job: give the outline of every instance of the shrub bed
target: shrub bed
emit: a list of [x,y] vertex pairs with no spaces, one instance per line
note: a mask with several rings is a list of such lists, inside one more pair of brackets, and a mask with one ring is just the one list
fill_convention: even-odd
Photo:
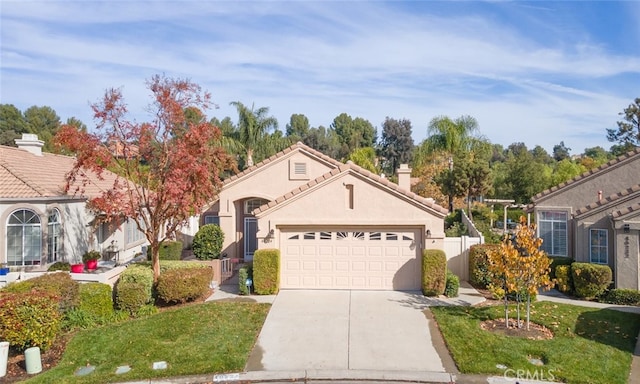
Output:
[[61,318],[59,297],[53,293],[41,291],[11,293],[7,292],[0,293],[0,340],[8,341],[11,346],[21,351],[27,348],[35,346],[45,350],[51,346],[57,336],[61,326]]
[[251,264],[246,264],[240,268],[238,276],[239,278],[239,293],[242,295],[247,295],[251,294],[250,289],[246,284],[247,279],[252,279],[252,268]]
[[605,292],[612,280],[612,271],[608,266],[588,263],[580,263],[576,262],[571,264],[571,272],[575,293],[578,297],[589,298],[593,298]]
[[436,296],[444,293],[446,284],[446,255],[443,250],[428,249],[423,251],[422,266],[422,274],[421,278],[422,284],[422,291],[425,296]]
[[222,248],[224,239],[224,233],[218,225],[212,224],[207,224],[200,228],[194,237],[192,248],[195,257],[201,260],[219,259]]
[[488,271],[488,251],[499,248],[499,244],[478,244],[470,247],[469,254],[469,278],[471,283],[475,286],[482,288],[487,288],[491,282],[491,280]]
[[565,293],[569,293],[573,292],[573,282],[571,270],[571,265],[558,265],[555,269],[556,286],[558,290]]
[[557,277],[556,272],[557,267],[562,266],[569,266],[575,261],[571,258],[567,257],[549,256],[549,257],[552,261],[551,265],[550,266],[551,269],[549,275],[551,279],[553,279]]
[[197,268],[179,269],[174,269],[166,271],[159,276],[156,288],[158,298],[167,303],[183,303],[189,301],[194,300],[203,296],[208,292],[211,281],[211,271],[207,269],[195,267]]
[[70,264],[67,262],[56,262],[54,263],[48,267],[47,271],[49,272],[58,271],[64,271],[69,272],[70,270]]
[[[118,284],[116,286],[116,301],[118,301],[120,283],[137,283],[141,285],[145,298],[143,304],[151,303],[153,300],[153,272],[149,265],[141,264],[135,264],[130,266],[124,271],[123,271],[118,280]],[[130,289],[128,285],[126,289]]]
[[280,262],[280,251],[277,249],[262,249],[256,251],[254,254],[253,267],[253,282],[255,294],[263,295],[277,294],[279,288]]
[[79,286],[78,282],[74,281],[68,273],[60,272],[46,274],[30,279],[12,283],[3,289],[7,292],[11,292],[15,293],[28,292],[34,290],[53,294],[59,298],[58,302],[62,313],[66,312],[78,306],[79,302]]
[[599,301],[612,304],[623,305],[640,306],[640,291],[636,290],[628,289],[612,289],[603,294]]
[[107,284],[89,282],[91,283],[80,284],[80,303],[78,309],[84,311],[98,323],[106,323],[113,316],[114,308],[112,288]]
[[451,272],[452,271],[447,270],[446,279],[445,290],[444,292],[445,296],[452,298],[458,296],[459,286],[460,286],[459,277]]
[[149,297],[147,287],[142,282],[130,281],[120,279],[116,285],[116,305],[118,309],[128,312],[130,315],[135,316],[141,308],[142,308],[148,303]]

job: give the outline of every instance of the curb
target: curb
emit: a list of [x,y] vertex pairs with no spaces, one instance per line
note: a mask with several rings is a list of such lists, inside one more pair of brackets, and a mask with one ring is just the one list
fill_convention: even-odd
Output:
[[408,371],[386,371],[364,370],[298,370],[296,371],[255,371],[236,373],[202,375],[150,380],[144,380],[124,382],[119,384],[181,384],[212,383],[223,383],[274,382],[341,381],[372,381],[416,383],[443,383],[450,384],[456,382],[456,375],[444,372]]

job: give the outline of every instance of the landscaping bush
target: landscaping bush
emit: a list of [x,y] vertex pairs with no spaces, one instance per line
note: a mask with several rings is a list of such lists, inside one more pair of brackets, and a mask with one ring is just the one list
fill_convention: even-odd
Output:
[[447,270],[446,277],[446,281],[444,294],[448,297],[458,297],[459,285],[460,287],[459,277],[451,272],[452,271]]
[[280,251],[277,249],[261,249],[254,252],[253,269],[253,284],[255,293],[262,295],[276,294],[279,289],[280,261]]
[[78,309],[90,316],[99,324],[107,323],[113,315],[114,309],[112,288],[107,284],[89,282],[91,283],[80,284],[80,301]]
[[47,271],[49,272],[58,271],[64,271],[69,272],[70,270],[70,264],[67,262],[56,262],[54,263],[48,267]]
[[595,264],[575,262],[571,264],[571,270],[575,293],[578,297],[589,298],[593,298],[603,293],[607,289],[611,282],[612,278],[612,271],[608,266]]
[[156,288],[157,297],[167,303],[183,303],[189,301],[194,300],[203,296],[208,292],[211,281],[212,273],[210,269],[200,268],[196,267],[187,269],[174,269],[166,271],[159,276]]
[[62,328],[66,330],[72,330],[77,328],[88,329],[92,328],[98,325],[98,323],[93,315],[82,309],[77,308],[69,311],[65,313],[62,323]]
[[[182,241],[165,241],[160,245],[159,252],[159,260],[181,260],[183,245]],[[152,260],[151,249],[149,246],[147,249],[147,260]]]
[[58,296],[52,293],[43,291],[32,291],[28,292],[12,293],[4,292],[0,294],[0,340],[8,341],[11,346],[21,351],[30,347],[37,346],[44,350],[49,348],[57,336],[61,326],[61,315],[59,311],[60,302]]
[[214,224],[207,224],[200,228],[194,237],[192,248],[195,257],[201,260],[219,259],[222,248],[224,239],[224,233],[218,225]]
[[425,296],[436,296],[444,293],[446,284],[446,255],[443,250],[428,249],[423,251],[422,266],[422,291]]
[[571,293],[573,290],[573,284],[571,270],[571,265],[558,265],[555,269],[555,274],[556,286],[558,290],[564,293]]
[[242,295],[248,295],[251,293],[249,288],[246,284],[247,279],[252,279],[252,268],[251,264],[246,264],[239,269],[239,275],[238,273],[239,281],[239,293]]
[[135,316],[141,308],[148,304],[149,297],[147,287],[142,283],[134,281],[129,281],[120,279],[116,285],[116,294],[115,298],[117,308],[124,311],[127,311],[130,315]]
[[562,265],[569,266],[573,263],[574,260],[572,258],[568,257],[549,256],[549,257],[552,261],[550,268],[551,268],[550,274],[549,274],[551,279],[553,279],[557,278],[556,271],[557,267]]
[[623,305],[640,306],[640,291],[631,289],[613,289],[606,292],[600,299],[600,301],[607,303],[619,305]]
[[70,274],[61,272],[47,274],[30,279],[12,283],[3,289],[6,291],[15,293],[28,292],[32,290],[54,294],[59,298],[59,310],[63,313],[77,307],[79,302],[79,283],[75,281],[71,278]]
[[88,261],[95,260],[100,260],[101,256],[101,254],[99,251],[93,250],[85,253],[84,253],[82,257],[83,263],[87,263]]
[[[125,271],[123,271],[118,280],[118,283],[128,282],[141,284],[145,295],[145,300],[143,304],[151,303],[153,300],[153,272],[149,265],[139,264],[130,265]],[[118,294],[118,289],[119,283],[116,286],[116,301]]]
[[491,282],[491,280],[488,271],[488,251],[499,248],[499,245],[495,244],[478,244],[470,247],[469,254],[469,278],[471,283],[475,286],[482,288],[487,288]]

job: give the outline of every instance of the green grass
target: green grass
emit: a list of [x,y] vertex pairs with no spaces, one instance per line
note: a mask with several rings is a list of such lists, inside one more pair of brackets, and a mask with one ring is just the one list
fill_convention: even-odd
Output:
[[[27,383],[103,383],[186,375],[239,371],[243,369],[270,307],[266,304],[226,302],[222,303],[212,302],[170,310],[145,318],[80,332],[76,334],[68,344],[62,359],[56,367],[33,378]],[[88,364],[96,366],[95,373],[82,377],[73,376],[75,370]],[[164,370],[152,370],[151,365],[157,361],[166,361],[169,367]],[[133,370],[125,374],[115,375],[116,367],[129,364]]]
[[[632,356],[640,326],[640,315],[610,310],[604,310],[546,302],[532,303],[531,321],[545,326],[553,331],[555,338],[548,340],[530,340],[525,338],[509,337],[482,330],[479,324],[484,320],[504,317],[504,307],[435,307],[431,308],[458,368],[463,373],[478,373],[502,375],[506,372],[497,368],[497,364],[505,365],[510,369],[509,373],[520,370],[547,380],[575,383],[627,383]],[[546,365],[540,367],[535,366],[527,361],[529,356],[542,359]],[[509,316],[516,316],[512,308]]]

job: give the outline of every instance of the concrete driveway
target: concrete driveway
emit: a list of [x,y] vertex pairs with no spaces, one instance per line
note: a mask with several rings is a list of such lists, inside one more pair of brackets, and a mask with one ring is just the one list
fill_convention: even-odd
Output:
[[432,343],[428,321],[423,312],[426,306],[423,295],[416,293],[385,291],[329,291],[285,290],[278,294],[268,315],[247,365],[247,371],[323,370],[429,371],[434,372],[445,372],[442,362]]

